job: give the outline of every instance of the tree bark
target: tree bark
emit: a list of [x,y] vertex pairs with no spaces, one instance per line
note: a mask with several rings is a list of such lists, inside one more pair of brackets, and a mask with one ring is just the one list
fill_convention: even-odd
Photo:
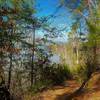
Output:
[[35,82],[34,71],[34,59],[35,53],[34,55],[35,51],[35,28],[33,26],[33,46],[32,50],[33,48],[32,55],[31,68],[31,88],[32,86]]
[[8,75],[8,89],[10,89],[11,80],[12,72],[12,52],[10,55],[10,65]]

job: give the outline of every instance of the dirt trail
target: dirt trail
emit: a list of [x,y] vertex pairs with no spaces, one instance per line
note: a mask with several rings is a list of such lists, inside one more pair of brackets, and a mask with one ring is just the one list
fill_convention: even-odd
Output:
[[75,81],[67,81],[65,85],[66,86],[56,86],[49,90],[43,92],[40,96],[39,100],[57,100],[57,97],[59,97],[66,93],[66,94],[70,94],[74,92],[79,86]]
[[[65,82],[65,86],[61,85],[63,86],[56,86],[52,87],[52,89],[45,90],[45,91],[39,94],[37,94],[39,95],[29,99],[25,99],[27,100],[100,100],[100,73],[98,73],[94,75],[92,79],[91,79],[89,83],[91,86],[92,87],[87,90],[85,90],[80,93],[76,95],[77,94],[74,94],[77,89],[78,89],[80,85],[74,80],[68,81]],[[74,97],[72,98],[66,98],[70,96],[69,95],[74,95]]]
[[79,88],[79,84],[74,80],[70,81],[66,81],[65,85],[67,86],[56,86],[51,89],[48,90],[43,92],[40,96],[38,100],[100,100],[100,73],[95,73],[92,78],[91,80],[90,78],[89,85],[91,85],[91,88],[87,89],[89,90],[84,90],[84,91],[76,95],[75,95],[73,99],[67,98],[68,96],[74,94],[75,91]]

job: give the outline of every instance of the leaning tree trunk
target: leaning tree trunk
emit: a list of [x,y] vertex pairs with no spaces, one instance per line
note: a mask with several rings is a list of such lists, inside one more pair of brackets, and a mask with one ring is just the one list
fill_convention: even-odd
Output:
[[83,81],[83,82],[77,91],[78,92],[82,91],[83,89],[91,78],[91,77],[87,79]]
[[[87,71],[87,79],[83,81],[82,85],[80,87],[77,91],[81,91],[85,86],[91,78],[92,75],[96,71],[96,58],[97,58],[97,55],[96,55],[96,49],[97,49],[96,41],[95,41],[95,46],[93,46],[93,59],[92,59],[92,64],[91,61],[90,61],[89,62],[87,61],[87,66],[88,66],[87,68],[89,68],[87,70],[89,70]],[[89,59],[89,58],[88,58]],[[90,60],[91,60],[91,59]]]

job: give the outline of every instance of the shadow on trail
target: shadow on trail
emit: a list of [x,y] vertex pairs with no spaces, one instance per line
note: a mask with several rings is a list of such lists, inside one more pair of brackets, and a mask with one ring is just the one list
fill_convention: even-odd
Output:
[[80,100],[75,98],[82,96],[80,97],[83,98],[86,94],[88,97],[88,94],[92,95],[94,92],[95,94],[100,91],[100,86],[96,85],[98,86],[94,88],[89,89],[91,90],[85,89],[84,89],[80,91],[78,89],[73,92],[67,93],[60,95],[57,96],[55,100]]
[[83,91],[76,91],[78,90],[74,91],[73,93],[67,93],[66,95],[66,93],[62,95],[58,95],[55,100],[73,100],[74,97],[78,97],[77,96],[82,94],[83,93],[85,92]]

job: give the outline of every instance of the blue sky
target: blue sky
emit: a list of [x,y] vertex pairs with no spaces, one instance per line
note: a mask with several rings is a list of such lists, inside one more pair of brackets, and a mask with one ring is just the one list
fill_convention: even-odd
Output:
[[39,17],[44,16],[46,16],[53,13],[55,10],[55,9],[59,4],[59,0],[36,0],[36,7],[38,11],[38,14],[37,14]]
[[[44,17],[49,15],[54,14],[54,13],[56,10],[56,9],[60,4],[60,0],[36,0],[36,7],[37,11],[36,16],[39,18]],[[67,8],[63,7],[61,8],[60,8],[56,14],[58,17],[57,16],[54,20],[53,18],[52,25],[52,26],[61,27],[68,27],[65,29],[69,31],[70,30],[70,26],[73,21],[71,17],[71,13],[69,12]],[[65,31],[63,32],[64,36],[60,38],[55,39],[58,41],[66,41],[67,39],[67,31]],[[44,33],[40,31],[36,32],[39,34],[37,35],[43,36]]]
[[[36,16],[40,18],[40,17],[44,17],[49,15],[54,14],[55,10],[56,12],[56,8],[60,5],[60,0],[36,0],[36,4],[37,12]],[[61,7],[55,15],[57,15],[59,16],[55,19],[53,24],[58,25],[56,24],[60,25],[58,24],[63,24],[67,25],[71,23],[72,22],[70,16],[71,18],[71,15],[67,9],[67,8],[62,7],[62,9]]]

